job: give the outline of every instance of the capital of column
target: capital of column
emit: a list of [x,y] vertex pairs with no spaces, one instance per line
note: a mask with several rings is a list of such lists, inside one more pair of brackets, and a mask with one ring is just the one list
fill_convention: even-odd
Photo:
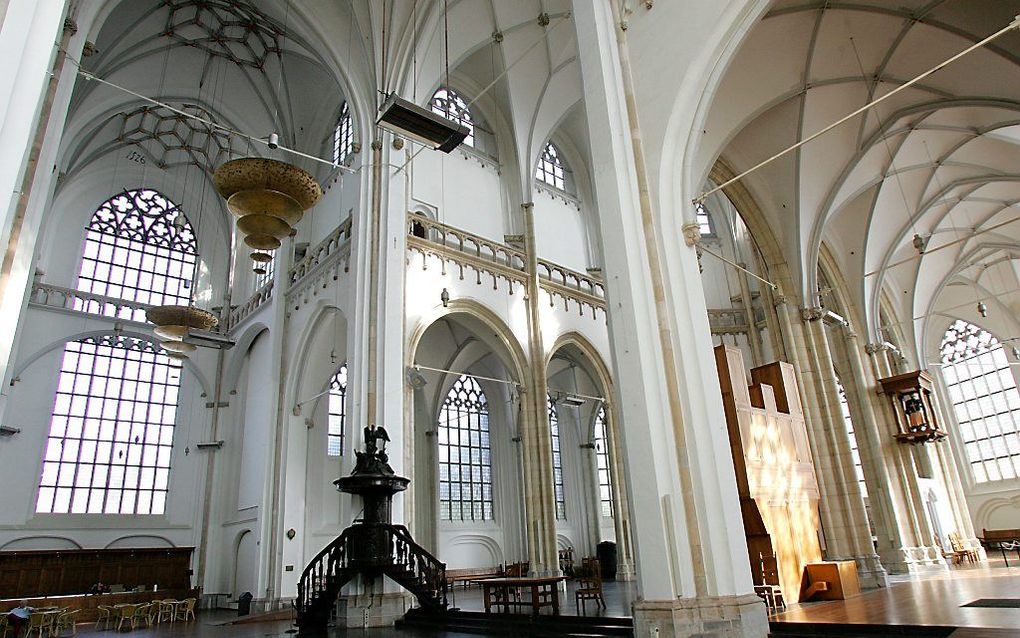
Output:
[[814,307],[801,308],[801,314],[803,321],[808,322],[821,320],[825,315],[825,311],[822,307]]
[[701,234],[700,229],[700,225],[697,223],[686,223],[681,228],[686,246],[693,246],[699,243]]
[[876,354],[886,350],[889,347],[883,343],[877,343],[873,342],[865,345],[865,352],[870,355]]

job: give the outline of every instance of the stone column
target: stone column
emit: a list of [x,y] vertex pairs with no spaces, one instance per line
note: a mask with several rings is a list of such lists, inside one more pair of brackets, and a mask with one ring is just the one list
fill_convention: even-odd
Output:
[[79,58],[84,44],[84,32],[79,35],[74,9],[65,17],[67,0],[54,0],[50,2],[5,2],[0,30],[0,48],[4,53],[4,72],[0,74],[0,138],[4,141],[0,159],[0,245],[2,249],[0,268],[0,418],[5,417],[11,359],[19,336],[19,323],[30,295],[34,273],[37,241],[43,218],[52,201],[58,178],[53,168],[56,164],[70,101],[77,77],[77,68],[72,60]]
[[[748,323],[748,331],[747,336],[752,355],[753,367],[761,366],[765,363],[762,351],[761,334],[757,327],[754,316],[754,311],[748,279],[748,274],[739,270],[736,274],[738,280],[742,306],[745,312]],[[746,269],[746,264],[741,263],[740,266]]]
[[630,506],[628,498],[627,481],[622,462],[622,451],[615,413],[615,407],[610,402],[606,404],[607,433],[607,446],[609,459],[610,481],[613,488],[613,515],[617,544],[617,581],[633,581],[637,575],[631,538]]
[[885,574],[878,562],[871,539],[871,532],[865,505],[855,473],[849,436],[843,421],[831,350],[824,321],[825,311],[817,306],[802,310],[811,376],[814,380],[812,402],[816,408],[808,426],[815,465],[820,481],[822,519],[830,526],[823,527],[826,543],[826,557],[832,560],[856,560],[862,586],[871,587],[885,585]]
[[524,218],[527,283],[528,356],[530,381],[528,391],[523,398],[525,417],[521,431],[525,480],[524,491],[530,571],[535,576],[560,575],[557,546],[551,432],[548,414],[548,389],[545,365],[545,354],[541,330],[540,307],[541,288],[539,282],[533,215],[533,203],[529,202],[521,205]]
[[856,417],[854,428],[869,495],[870,511],[878,540],[878,551],[882,561],[872,566],[875,573],[882,573],[880,587],[887,584],[882,564],[890,568],[903,569],[899,564],[902,533],[900,529],[894,491],[887,488],[893,484],[882,448],[887,440],[879,426],[869,396],[874,395],[875,385],[873,380],[867,378],[862,361],[858,335],[848,326],[844,326],[843,335],[851,372],[854,392],[848,394],[848,401],[852,402],[851,414]]
[[888,376],[892,373],[884,344],[869,344],[864,347],[871,361],[871,372],[875,379],[876,392],[870,395],[874,413],[882,425],[879,432],[883,438],[882,449],[890,469],[889,473],[890,481],[889,490],[897,505],[897,521],[901,536],[898,550],[902,556],[898,559],[893,555],[884,561],[890,572],[911,571],[926,565],[945,565],[941,555],[933,546],[933,538],[927,512],[918,482],[918,476],[914,457],[909,446],[897,442],[894,437],[897,430],[894,412],[888,397],[882,393],[877,380]]
[[710,634],[722,637],[763,637],[769,632],[763,603],[753,594],[752,583],[704,296],[695,250],[678,242],[675,228],[664,228],[651,193],[632,83],[626,34],[609,0],[576,0],[574,7],[588,126],[594,138],[605,141],[592,148],[592,167],[606,262],[609,321],[617,393],[614,397],[626,427],[620,431],[628,479],[637,566],[638,598],[633,605],[636,636],[685,636]]

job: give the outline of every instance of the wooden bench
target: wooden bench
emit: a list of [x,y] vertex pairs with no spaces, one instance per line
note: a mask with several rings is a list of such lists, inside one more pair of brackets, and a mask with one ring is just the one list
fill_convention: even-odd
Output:
[[451,589],[459,582],[465,588],[472,584],[471,581],[482,580],[480,579],[500,577],[505,575],[501,566],[495,566],[491,567],[454,569],[446,569],[447,580]]
[[1007,567],[1009,566],[1006,550],[1013,550],[1017,551],[1018,559],[1020,559],[1020,529],[1004,529],[992,530],[984,529],[982,537],[979,539],[986,550],[997,549],[1001,551],[1004,560]]

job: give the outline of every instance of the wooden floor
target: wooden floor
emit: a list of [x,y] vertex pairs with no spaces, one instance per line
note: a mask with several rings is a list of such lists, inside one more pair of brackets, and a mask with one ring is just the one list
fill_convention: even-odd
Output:
[[955,638],[986,636],[1020,636],[1020,608],[978,608],[961,606],[982,598],[1020,599],[1020,567],[996,567],[985,564],[935,571],[918,576],[894,578],[890,588],[870,590],[848,600],[791,605],[788,611],[773,615],[772,621],[818,624],[855,625],[890,625],[959,628],[951,635]]

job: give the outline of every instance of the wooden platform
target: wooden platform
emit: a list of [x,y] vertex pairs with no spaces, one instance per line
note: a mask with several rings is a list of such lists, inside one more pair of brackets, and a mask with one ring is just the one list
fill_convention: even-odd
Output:
[[792,605],[788,610],[771,616],[770,622],[775,636],[812,635],[895,635],[971,637],[1020,635],[1020,609],[962,607],[968,603],[983,598],[1020,599],[1020,568],[994,568],[983,566],[930,572],[919,576],[896,578],[887,589],[871,590],[847,600]]

